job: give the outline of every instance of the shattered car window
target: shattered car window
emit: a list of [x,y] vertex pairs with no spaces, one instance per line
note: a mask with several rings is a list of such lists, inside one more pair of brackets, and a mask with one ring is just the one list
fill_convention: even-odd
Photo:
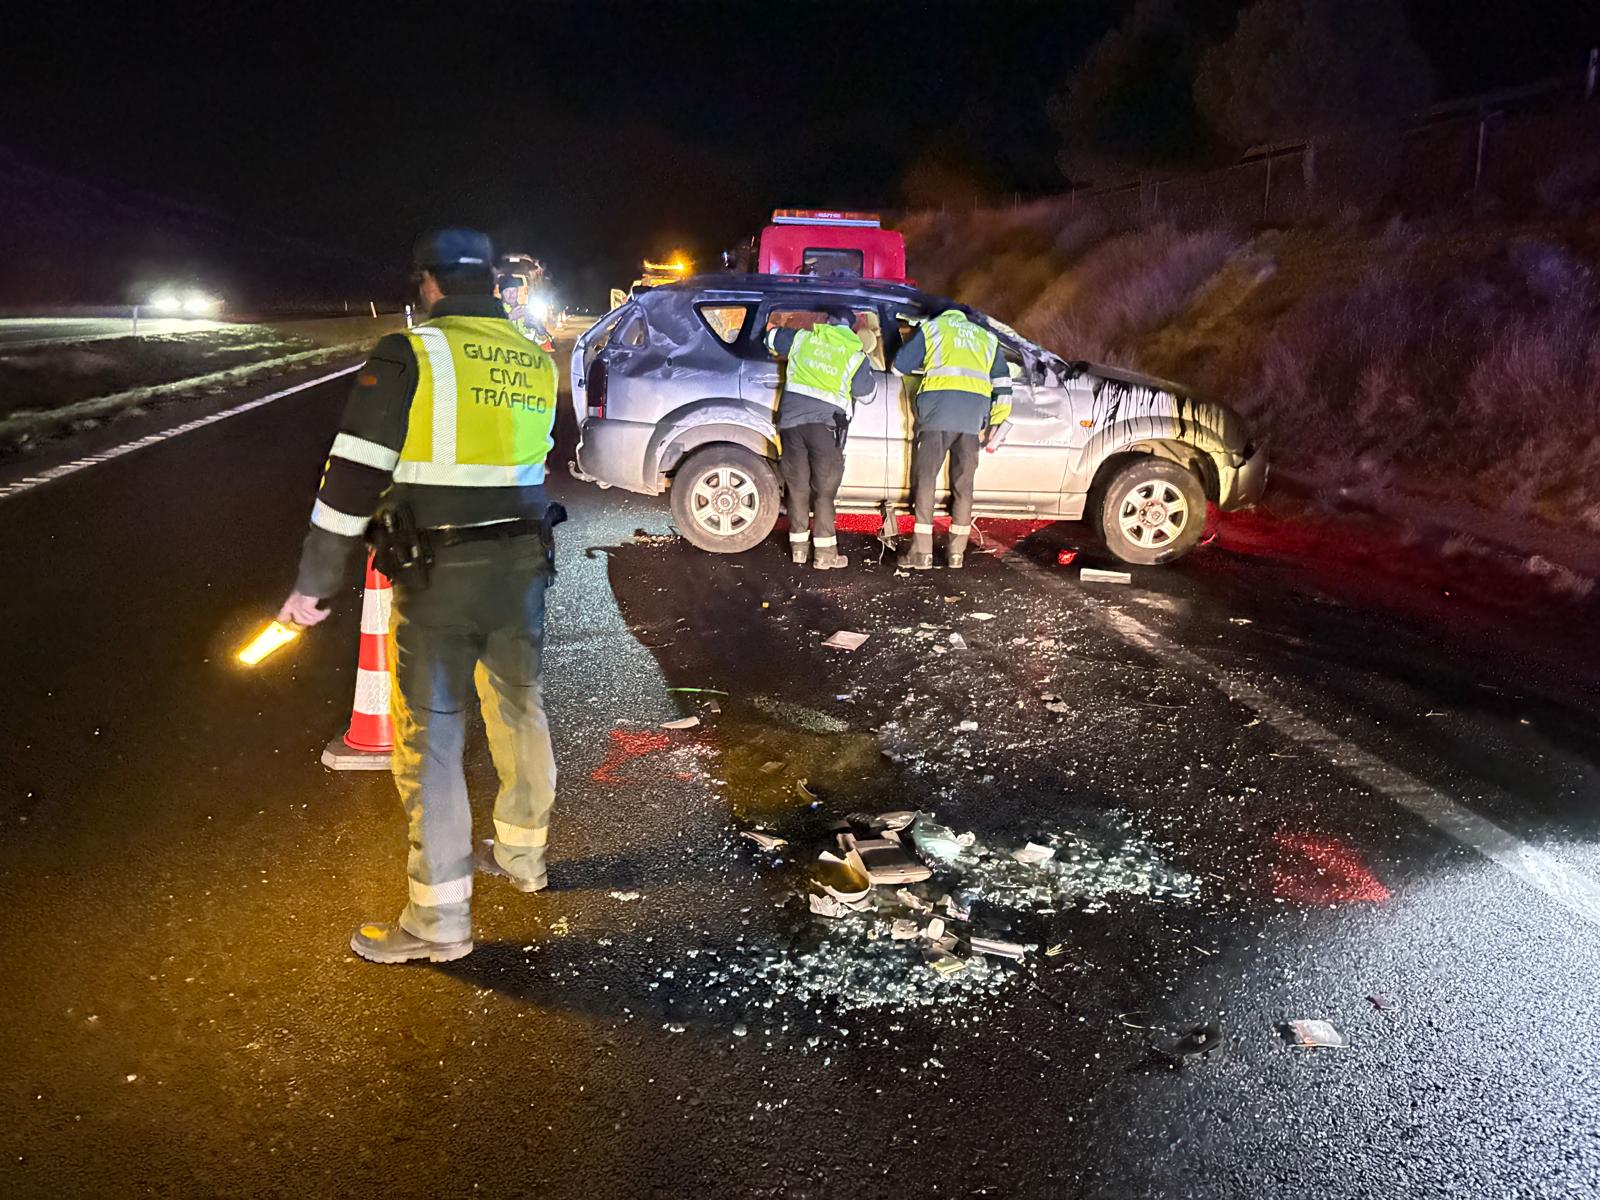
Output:
[[621,321],[609,340],[609,344],[613,346],[637,347],[644,345],[646,329],[643,313],[636,311]]
[[698,306],[697,310],[702,319],[711,330],[724,344],[731,345],[736,342],[743,331],[751,313],[751,306],[740,304],[706,304]]

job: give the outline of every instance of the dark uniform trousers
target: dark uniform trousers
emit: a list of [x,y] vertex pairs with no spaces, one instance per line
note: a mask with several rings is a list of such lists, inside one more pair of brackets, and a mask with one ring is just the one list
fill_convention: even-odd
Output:
[[[914,519],[918,526],[932,527],[938,476],[948,455],[950,462],[949,478],[951,493],[950,513],[952,526],[961,527],[970,525],[973,503],[973,485],[979,462],[980,444],[979,434],[937,430],[918,430],[915,435],[912,459],[912,480]],[[927,547],[931,550],[931,535]]]
[[837,440],[834,423],[812,422],[780,429],[781,450],[780,467],[786,489],[791,542],[804,541],[812,513],[816,518],[811,533],[824,546],[831,545],[836,529],[835,503],[844,472],[844,453]]
[[472,818],[462,762],[468,714],[475,700],[483,715],[489,749],[501,785],[493,808],[497,860],[510,874],[530,880],[542,875],[556,783],[556,766],[541,691],[545,592],[552,578],[544,544],[539,536],[521,536],[439,549],[426,587],[414,588],[402,578],[394,583],[393,635],[395,684],[390,703],[396,734],[391,768],[409,819],[411,900],[400,922],[413,935],[440,942],[471,938],[470,899],[473,870]]

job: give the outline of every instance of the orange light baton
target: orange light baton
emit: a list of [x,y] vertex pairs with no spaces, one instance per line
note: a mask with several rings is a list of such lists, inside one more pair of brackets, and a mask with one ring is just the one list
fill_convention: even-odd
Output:
[[298,637],[303,630],[302,626],[273,620],[256,635],[237,655],[238,661],[247,666],[255,666]]

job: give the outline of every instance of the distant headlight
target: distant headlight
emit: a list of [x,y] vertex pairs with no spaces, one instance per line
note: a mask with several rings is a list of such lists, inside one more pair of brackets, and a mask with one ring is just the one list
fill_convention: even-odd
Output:
[[151,299],[149,306],[157,312],[179,312],[183,306],[183,302],[175,293],[168,291],[157,292]]
[[188,295],[183,302],[183,309],[186,314],[192,316],[204,316],[214,314],[220,307],[220,301],[214,297],[198,292],[193,292]]

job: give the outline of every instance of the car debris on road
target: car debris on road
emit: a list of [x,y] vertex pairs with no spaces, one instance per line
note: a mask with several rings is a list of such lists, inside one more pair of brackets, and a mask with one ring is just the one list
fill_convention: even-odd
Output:
[[1280,1028],[1290,1045],[1297,1048],[1345,1048],[1349,1045],[1347,1037],[1328,1021],[1319,1019],[1290,1020]]
[[836,632],[821,643],[825,647],[842,649],[853,652],[866,642],[870,635],[863,633],[841,630]]

